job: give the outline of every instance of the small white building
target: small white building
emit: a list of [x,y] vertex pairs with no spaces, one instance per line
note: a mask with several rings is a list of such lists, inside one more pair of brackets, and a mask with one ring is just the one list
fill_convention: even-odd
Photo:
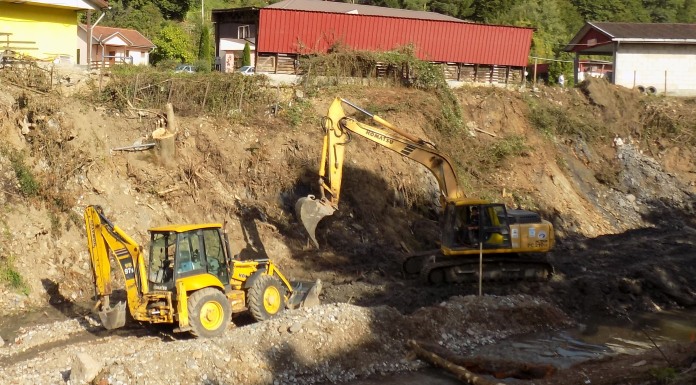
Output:
[[604,56],[611,57],[612,72],[607,74],[607,79],[615,84],[647,92],[675,96],[696,96],[696,24],[623,23],[599,22],[587,22],[564,49],[567,52],[575,52],[575,81],[579,80],[581,58]]
[[[149,54],[156,47],[152,42],[136,30],[131,29],[95,26],[92,32],[91,54],[92,62],[88,64],[98,66],[103,65],[107,66],[124,63],[139,65],[149,65]],[[87,43],[89,31],[87,25],[81,24],[78,29],[78,49],[79,55],[77,64],[83,65],[87,65]]]
[[220,38],[218,50],[221,63],[221,68],[218,69],[223,72],[233,72],[242,65],[244,46],[249,43],[250,49],[251,66],[255,66],[254,58],[255,59],[256,48],[253,39],[235,38]]

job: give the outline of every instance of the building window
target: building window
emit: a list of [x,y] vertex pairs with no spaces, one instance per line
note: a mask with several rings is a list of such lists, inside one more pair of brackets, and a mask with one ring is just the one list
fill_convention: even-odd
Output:
[[249,25],[245,25],[243,26],[239,26],[238,29],[238,39],[245,39],[250,37]]

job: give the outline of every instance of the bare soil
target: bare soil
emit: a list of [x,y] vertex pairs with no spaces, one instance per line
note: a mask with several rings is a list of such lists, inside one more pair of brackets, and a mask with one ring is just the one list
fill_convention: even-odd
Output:
[[[157,115],[99,105],[89,96],[44,95],[0,83],[0,132],[6,140],[0,152],[1,260],[10,262],[26,284],[25,290],[0,282],[0,312],[7,315],[47,306],[59,307],[80,322],[65,326],[64,339],[49,334],[32,352],[50,363],[43,372],[35,358],[17,358],[28,335],[41,330],[27,328],[5,346],[5,378],[28,384],[35,378],[50,378],[71,364],[46,344],[61,339],[67,352],[86,350],[99,357],[110,346],[106,338],[116,339],[114,352],[105,355],[113,381],[156,383],[164,369],[145,365],[173,346],[192,375],[176,372],[182,383],[276,383],[291,383],[290,378],[304,376],[306,383],[343,381],[375,374],[417,369],[423,365],[405,361],[404,337],[440,341],[457,353],[518,333],[558,327],[596,317],[620,317],[694,306],[696,299],[696,225],[694,200],[696,177],[693,153],[696,118],[693,100],[647,97],[597,80],[566,91],[546,87],[533,92],[472,86],[454,91],[463,112],[463,128],[455,132],[438,131],[433,123],[441,113],[441,102],[431,93],[400,88],[352,87],[318,89],[301,101],[311,106],[302,126],[292,126],[287,111],[235,120],[210,116],[180,116],[176,164],[163,165],[149,152],[110,151],[139,142],[156,128]],[[261,358],[265,351],[281,357],[297,335],[278,333],[279,324],[240,326],[220,341],[204,344],[178,337],[128,336],[132,329],[109,338],[96,331],[85,312],[65,305],[90,302],[93,290],[81,219],[82,211],[87,204],[101,204],[110,218],[141,244],[147,244],[147,228],[170,223],[227,222],[234,251],[241,258],[271,257],[290,278],[325,282],[322,302],[334,307],[322,311],[351,320],[340,329],[313,325],[312,347],[326,346],[327,361],[309,351],[299,352],[300,370],[292,361]],[[477,303],[475,286],[434,287],[402,278],[400,264],[407,252],[433,247],[438,232],[432,177],[419,165],[358,138],[348,146],[341,210],[321,223],[316,234],[323,248],[315,250],[292,212],[296,199],[315,192],[322,132],[318,121],[337,95],[375,112],[408,131],[431,140],[455,160],[461,183],[471,197],[482,197],[542,213],[556,228],[557,248],[548,256],[556,271],[550,282],[492,283],[483,286],[488,299]],[[674,358],[667,366],[651,351],[645,353],[648,364],[635,368],[636,357],[587,362],[535,384],[632,384],[663,383],[653,368],[673,367],[679,373],[694,363],[692,344],[665,347]],[[12,156],[23,152],[25,163],[42,187],[37,195],[28,196]],[[359,313],[367,311],[377,325],[408,324],[394,340],[385,338],[397,330],[389,327],[362,329]],[[324,314],[292,314],[276,322],[287,324],[325,321]],[[174,338],[175,344],[157,346],[151,358],[127,348]],[[70,338],[85,331],[98,336],[98,349]],[[298,102],[295,90],[283,90],[277,97],[284,102]],[[381,355],[392,356],[386,367],[364,367]],[[525,144],[521,151],[502,151],[517,137]],[[225,369],[230,362],[211,359],[221,353],[235,360],[237,370]],[[23,133],[21,122],[26,115],[34,125]],[[441,310],[463,303],[468,303],[456,313]],[[688,373],[671,383],[692,383]],[[238,342],[245,339],[264,341],[262,346]],[[28,364],[35,377],[21,374]],[[466,315],[474,326],[460,325]],[[254,378],[245,377],[260,365]],[[132,373],[131,365],[146,374]]]

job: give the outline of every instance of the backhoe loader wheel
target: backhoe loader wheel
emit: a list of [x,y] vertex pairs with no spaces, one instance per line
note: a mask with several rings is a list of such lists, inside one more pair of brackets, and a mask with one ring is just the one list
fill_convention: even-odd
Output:
[[192,333],[200,337],[209,338],[215,337],[223,334],[230,322],[231,310],[229,302],[224,294],[213,288],[205,288],[193,293],[188,300],[189,322],[192,329]]
[[271,318],[285,309],[286,304],[285,299],[285,295],[286,291],[277,277],[264,274],[257,278],[248,292],[248,306],[253,317],[257,321],[263,321]]

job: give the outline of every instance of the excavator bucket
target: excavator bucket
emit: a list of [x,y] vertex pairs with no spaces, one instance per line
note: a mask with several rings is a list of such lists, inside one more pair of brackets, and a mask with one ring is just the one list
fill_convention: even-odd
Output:
[[296,203],[295,208],[297,217],[302,223],[317,248],[319,248],[315,233],[318,223],[325,217],[333,214],[335,210],[328,201],[315,199],[317,198],[313,195],[309,195],[306,197],[300,198]]
[[320,304],[319,295],[322,289],[322,282],[318,278],[315,282],[301,281],[290,282],[294,292],[288,300],[287,306],[289,309],[293,309],[316,306]]
[[121,301],[113,307],[109,307],[103,310],[98,312],[98,315],[104,328],[108,330],[116,329],[125,326],[126,310],[125,302]]

